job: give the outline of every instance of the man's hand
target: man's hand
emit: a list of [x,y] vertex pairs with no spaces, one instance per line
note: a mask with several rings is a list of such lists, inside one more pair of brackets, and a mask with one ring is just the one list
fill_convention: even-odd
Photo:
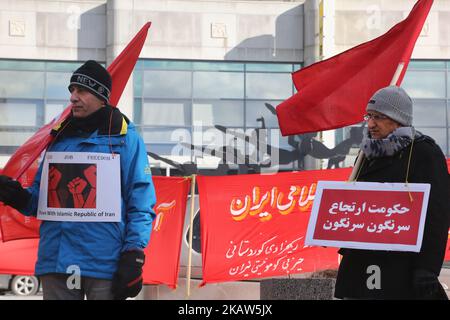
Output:
[[25,208],[28,204],[31,198],[31,194],[24,189],[19,182],[14,180],[9,177],[4,175],[0,175],[0,201],[4,202],[5,204],[10,206],[18,210]]
[[145,255],[143,251],[139,250],[133,250],[122,252],[118,265],[118,268],[113,279],[112,289],[115,300],[123,300],[129,297],[134,297],[138,295],[142,288],[143,281],[142,270],[145,260]]

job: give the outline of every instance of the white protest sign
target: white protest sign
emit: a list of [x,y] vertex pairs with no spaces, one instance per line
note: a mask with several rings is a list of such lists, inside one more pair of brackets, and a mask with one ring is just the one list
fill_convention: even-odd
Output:
[[37,218],[41,220],[83,222],[119,222],[121,218],[120,155],[116,155],[101,153],[79,152],[47,152],[44,159],[41,180],[38,207]]
[[400,183],[353,182],[319,181],[308,226],[305,244],[312,245],[373,250],[406,251],[419,252],[421,247],[430,189],[430,184],[409,183],[408,185]]

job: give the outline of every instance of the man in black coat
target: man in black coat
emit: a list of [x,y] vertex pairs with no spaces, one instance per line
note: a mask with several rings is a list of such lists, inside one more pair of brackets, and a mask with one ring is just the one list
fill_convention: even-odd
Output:
[[[358,169],[357,181],[398,183],[406,181],[410,183],[429,183],[431,187],[421,250],[417,253],[409,252],[345,249],[338,250],[342,257],[338,273],[335,291],[335,297],[343,299],[447,299],[446,293],[439,282],[438,277],[443,263],[448,235],[450,216],[450,185],[445,156],[432,138],[422,134],[412,127],[412,100],[403,89],[395,86],[389,86],[376,92],[368,103],[365,119],[368,124],[368,132],[361,145],[360,157],[363,157]],[[377,286],[370,285],[370,279],[375,269],[379,272],[379,282]]]

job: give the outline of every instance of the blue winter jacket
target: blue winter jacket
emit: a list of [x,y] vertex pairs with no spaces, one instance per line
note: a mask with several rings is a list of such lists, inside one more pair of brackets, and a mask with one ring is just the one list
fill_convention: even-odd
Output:
[[[82,276],[104,279],[112,279],[115,272],[121,252],[133,249],[143,249],[147,246],[150,236],[152,221],[155,216],[153,209],[156,198],[144,143],[131,122],[127,124],[124,117],[122,127],[119,134],[105,135],[99,135],[97,130],[86,138],[76,136],[66,137],[57,140],[48,150],[54,152],[94,152],[111,154],[111,148],[115,154],[120,154],[121,194],[122,217],[121,222],[68,222],[42,221],[40,228],[40,238],[38,256],[35,271],[36,275],[41,275],[49,273],[71,273],[78,267]],[[21,212],[26,215],[36,215],[42,167],[41,163],[32,187],[27,190],[33,195],[29,206]]]

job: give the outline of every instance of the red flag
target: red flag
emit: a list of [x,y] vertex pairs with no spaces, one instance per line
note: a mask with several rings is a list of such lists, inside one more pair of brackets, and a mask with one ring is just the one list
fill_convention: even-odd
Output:
[[390,84],[400,86],[407,68],[413,49],[433,2],[432,0],[419,0],[416,4],[407,18],[396,25],[383,35],[371,41],[362,44],[326,60],[319,62],[293,73],[292,78],[298,92],[294,95],[277,106],[277,116],[281,131],[283,136],[333,129],[361,122],[369,99],[377,90]]
[[[64,121],[69,115],[72,107],[70,104],[58,118],[53,120],[41,128],[29,139],[10,157],[3,170],[3,174],[19,180],[25,187],[30,186],[34,178],[38,166],[37,160],[40,155],[48,146],[51,142],[53,138],[50,134],[52,128]],[[112,77],[112,90],[110,98],[110,104],[115,106],[118,102],[130,75],[135,65],[146,38],[151,22],[147,22],[141,29],[116,59],[111,64],[107,69],[110,73]],[[39,222],[34,218],[25,218],[15,210],[0,204],[0,228],[3,234],[3,241],[18,239],[39,237],[38,232]]]
[[153,226],[149,246],[145,249],[146,259],[143,270],[143,278],[144,284],[165,284],[174,290],[177,285],[182,238],[183,224],[184,226],[187,197],[190,185],[190,179],[177,177],[153,177],[157,198],[157,202],[155,206],[156,218],[153,222]]
[[447,246],[446,248],[444,260],[450,262],[450,228],[448,234]]
[[[0,243],[0,274],[23,275],[34,275],[35,266],[37,259],[38,245],[39,239],[22,239],[19,240]],[[2,237],[0,232],[0,234],[0,240]]]
[[245,175],[216,177],[198,176],[198,182],[201,213],[200,217],[203,278],[202,286],[207,283],[251,279],[310,272],[328,269],[337,269],[338,263],[337,249],[304,246],[304,242],[316,186],[318,180],[346,180],[351,172],[350,168],[341,169],[306,171],[268,175]]

